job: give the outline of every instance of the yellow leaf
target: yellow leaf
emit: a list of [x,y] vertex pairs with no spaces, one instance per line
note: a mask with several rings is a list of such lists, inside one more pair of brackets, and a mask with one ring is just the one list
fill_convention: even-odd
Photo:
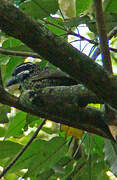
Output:
[[64,15],[68,17],[69,18],[75,17],[76,15],[76,11],[75,2],[77,1],[73,0],[61,0],[57,1],[59,2],[59,7]]
[[70,127],[66,125],[64,125],[62,124],[60,129],[62,130],[60,131],[65,131],[66,133],[66,137],[69,136],[73,136],[78,139],[81,139],[82,135],[83,137],[84,131],[71,127]]

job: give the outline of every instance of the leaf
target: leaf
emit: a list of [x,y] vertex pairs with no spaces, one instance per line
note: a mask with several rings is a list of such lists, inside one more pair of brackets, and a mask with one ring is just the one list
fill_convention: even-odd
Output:
[[84,145],[83,145],[87,155],[88,152],[89,154],[89,143],[90,141],[91,151],[90,153],[93,154],[98,154],[102,157],[104,157],[103,149],[104,143],[104,139],[103,138],[96,135],[87,134],[84,141]]
[[6,129],[4,127],[0,127],[0,137],[3,137],[5,135]]
[[68,17],[71,18],[76,16],[76,11],[75,4],[75,0],[59,0],[59,6],[63,14],[64,14]]
[[89,7],[92,3],[94,1],[90,0],[85,0],[81,1],[77,0],[76,3],[76,16],[77,16],[81,13],[82,13],[89,8]]
[[2,66],[2,70],[5,72],[1,74],[3,74],[3,81],[5,84],[8,80],[9,79],[11,78],[11,75],[16,66],[22,63],[23,63],[23,59],[19,57],[15,57],[11,56],[12,57],[8,56],[10,57],[9,61],[6,66]]
[[89,16],[87,15],[86,15],[79,17],[79,16],[69,19],[65,20],[65,22],[61,23],[68,27],[76,27],[81,24],[88,24],[90,20]]
[[9,158],[13,158],[20,150],[23,146],[20,144],[10,141],[0,141],[0,159]]
[[40,125],[42,121],[42,118],[41,118],[37,116],[35,116],[31,114],[27,113],[26,117],[26,121],[24,129],[26,131],[28,128],[28,124],[31,128],[32,127],[36,124],[35,123],[39,125]]
[[[65,31],[64,30],[64,25],[63,27],[64,23],[63,20],[60,18],[55,18],[47,17],[46,20],[48,22],[50,22],[48,23],[47,22],[45,26],[51,31],[55,34],[58,35],[64,34],[67,32]],[[52,23],[50,24],[49,23]],[[66,39],[66,36],[65,37]]]
[[8,121],[7,113],[11,111],[11,108],[8,106],[0,104],[0,123],[8,123],[9,119]]
[[58,4],[57,0],[29,0],[31,1],[27,1],[23,3],[20,5],[20,9],[24,11],[27,14],[35,18],[43,18],[49,16],[51,14],[55,14],[58,9]]
[[76,128],[70,127],[66,125],[61,124],[61,131],[65,131],[66,132],[65,136],[67,137],[68,136],[72,136],[78,139],[81,139],[84,133],[85,132],[81,130]]
[[42,119],[40,117],[36,116],[33,115],[28,113],[26,117],[26,123],[29,124],[33,122],[35,123],[32,124],[36,123],[34,121],[40,121],[39,125],[42,121]]
[[108,170],[108,167],[102,158],[99,157],[101,156],[94,156],[96,155],[92,156],[91,157],[90,161],[89,158],[85,163],[81,164],[81,166],[78,165],[75,172],[73,173],[74,175],[72,178],[76,180],[81,178],[79,177],[82,177],[83,180],[87,179],[87,177],[96,180],[108,180],[110,179],[105,172]]
[[117,1],[115,0],[106,0],[105,2],[104,0],[104,5],[103,5],[106,12],[109,11],[107,12],[116,13],[117,11]]
[[104,152],[105,154],[105,160],[109,163],[110,167],[111,170],[113,174],[117,176],[117,144],[113,143],[109,140],[105,140]]
[[26,120],[26,113],[22,112],[18,112],[15,117],[11,120],[10,121],[8,127],[8,129],[6,133],[5,138],[7,138],[11,136],[20,136],[18,135],[22,134],[22,128],[24,127]]
[[6,55],[0,54],[0,65],[5,65],[9,62],[10,58],[10,57]]
[[46,170],[48,170],[53,167],[53,165],[57,163],[65,154],[67,151],[67,145],[64,144],[66,143],[64,138],[56,137],[49,141],[45,141],[40,139],[33,142],[30,146],[24,153],[11,169],[10,171],[12,172],[25,168],[29,168],[29,173],[30,175],[33,171],[33,174],[38,174],[36,173],[42,172]]
[[19,40],[11,37],[7,39],[3,42],[2,47],[3,48],[9,48],[16,47],[22,44],[24,44]]

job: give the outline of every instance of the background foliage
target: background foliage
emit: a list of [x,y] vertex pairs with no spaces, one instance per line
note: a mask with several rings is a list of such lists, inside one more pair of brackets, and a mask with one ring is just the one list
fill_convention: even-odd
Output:
[[[48,122],[44,125],[35,141],[31,144],[18,161],[11,168],[3,179],[14,180],[22,177],[26,180],[28,176],[32,180],[40,179],[43,180],[54,180],[59,179],[63,180],[92,179],[98,180],[99,179],[107,180],[112,178],[112,176],[108,177],[111,170],[117,177],[117,156],[116,145],[112,143],[108,140],[86,132],[75,133],[76,139],[71,138],[72,133],[66,135],[67,128],[60,129],[60,125],[53,122],[47,121]],[[23,0],[15,0],[11,2],[24,12],[43,24],[52,31],[52,32],[70,42],[71,44],[95,59],[95,61],[101,64],[101,56],[95,55],[97,47],[98,37],[96,27],[96,23],[93,0],[58,0],[31,0],[27,1]],[[42,119],[36,116],[22,112],[11,107],[0,104],[0,163],[1,168],[6,167],[28,141],[36,129],[41,123]],[[30,55],[27,59],[24,55],[20,56],[15,56],[15,52],[13,55],[2,53],[0,55],[0,64],[2,67],[2,77],[4,86],[11,76],[13,69],[22,62],[33,61],[40,61],[40,58],[32,58],[33,52],[25,45],[20,41],[12,37],[7,36],[2,32],[0,32],[0,39],[1,47],[7,51],[24,52],[30,53]],[[113,0],[103,0],[103,7],[106,24],[106,30],[108,34],[113,28],[117,26],[117,2]],[[111,51],[111,57],[114,71],[116,75],[117,58],[115,51]],[[19,96],[19,92],[17,89],[17,85],[9,89],[9,92],[15,95]],[[110,40],[110,47],[116,49],[116,35]],[[84,39],[78,34],[82,25],[86,31],[83,32],[85,37]],[[41,66],[44,67],[48,62],[42,59]],[[70,33],[73,37],[67,36],[71,31],[77,34]],[[100,108],[100,106],[96,104],[96,108]],[[85,41],[87,37],[89,41]],[[53,68],[56,68],[52,65]]]

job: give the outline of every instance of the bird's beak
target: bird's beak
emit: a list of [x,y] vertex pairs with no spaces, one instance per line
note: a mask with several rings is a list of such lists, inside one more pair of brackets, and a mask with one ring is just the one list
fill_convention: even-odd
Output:
[[11,79],[9,79],[6,85],[6,87],[8,87],[18,83],[16,77],[15,76]]

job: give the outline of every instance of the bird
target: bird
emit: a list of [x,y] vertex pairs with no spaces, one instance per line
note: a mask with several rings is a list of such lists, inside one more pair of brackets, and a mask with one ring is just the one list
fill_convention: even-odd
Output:
[[23,63],[17,66],[12,73],[12,78],[8,80],[7,84],[6,85],[7,87],[11,86],[15,84],[19,84],[19,88],[21,91],[28,90],[37,90],[40,88],[50,87],[53,86],[70,86],[77,85],[78,83],[77,81],[67,74],[59,69],[54,69],[51,67],[47,65],[48,66],[42,67],[41,68],[40,63],[26,62],[27,63]]

